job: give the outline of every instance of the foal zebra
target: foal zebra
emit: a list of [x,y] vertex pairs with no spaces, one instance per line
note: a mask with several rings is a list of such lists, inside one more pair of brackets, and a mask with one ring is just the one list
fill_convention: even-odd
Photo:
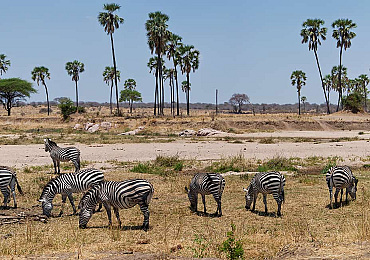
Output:
[[250,185],[246,190],[244,187],[246,203],[245,209],[249,209],[253,201],[252,211],[254,211],[257,197],[259,193],[263,193],[263,200],[265,207],[265,213],[267,214],[268,211],[267,206],[267,194],[272,194],[278,205],[277,216],[281,216],[281,205],[285,198],[284,194],[285,178],[283,175],[278,172],[260,172],[255,175],[251,181]]
[[204,206],[204,213],[206,216],[206,210],[205,195],[209,195],[212,194],[214,198],[217,203],[217,209],[214,215],[220,217],[222,216],[221,201],[222,195],[225,185],[225,180],[220,174],[216,173],[197,173],[192,179],[190,183],[189,189],[185,187],[186,192],[188,193],[188,197],[191,204],[190,208],[193,212],[197,212],[198,193],[200,193],[202,197],[202,201]]
[[73,199],[72,193],[78,193],[86,191],[94,185],[104,181],[104,176],[102,172],[96,169],[90,168],[92,169],[86,169],[79,171],[76,173],[69,173],[63,174],[49,181],[44,188],[38,202],[42,202],[43,214],[50,217],[53,206],[52,202],[54,198],[57,194],[62,194],[62,206],[59,215],[60,217],[63,213],[63,211],[67,196],[72,206],[74,214],[76,214],[76,208],[74,204]]
[[149,227],[149,212],[148,207],[154,192],[154,188],[147,180],[139,179],[132,180],[128,180],[120,182],[110,181],[103,182],[95,186],[85,193],[80,202],[79,206],[81,209],[79,220],[79,228],[85,228],[92,215],[93,210],[98,202],[103,203],[104,206],[107,212],[109,225],[112,225],[111,212],[111,208],[112,206],[120,228],[121,227],[121,223],[119,215],[119,209],[127,209],[133,207],[138,204],[144,216],[144,221],[142,227],[143,230],[147,231]]
[[[55,172],[55,174],[60,174],[60,161],[65,162],[70,161],[74,164],[75,168],[75,172],[79,171],[80,169],[80,150],[75,147],[69,147],[63,148],[59,147],[56,143],[48,138],[47,138],[45,139],[44,140],[45,146],[45,150],[46,152],[50,152],[50,157],[52,158],[54,166]],[[57,170],[58,167],[58,172]]]
[[20,194],[23,195],[23,193],[19,184],[16,177],[16,173],[9,168],[5,166],[0,166],[0,189],[4,197],[3,206],[5,208],[7,208],[7,205],[10,201],[10,193],[11,191],[13,197],[14,203],[14,208],[17,208],[17,205],[15,191],[15,183],[17,186],[17,188]]
[[341,191],[340,206],[342,203],[343,189],[346,188],[346,202],[348,202],[348,192],[354,201],[356,198],[357,185],[358,181],[348,166],[334,166],[329,169],[326,175],[326,181],[329,189],[330,197],[330,208],[333,208],[332,199],[332,195],[333,187],[337,188],[334,195],[335,199],[335,203],[337,206],[337,199],[339,191]]

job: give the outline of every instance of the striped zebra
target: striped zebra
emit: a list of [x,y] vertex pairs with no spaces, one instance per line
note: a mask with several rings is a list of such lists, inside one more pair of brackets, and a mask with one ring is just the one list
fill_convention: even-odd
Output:
[[119,215],[119,209],[127,209],[133,207],[138,204],[144,216],[144,221],[142,227],[143,230],[147,231],[149,227],[149,212],[148,208],[154,192],[154,188],[147,180],[139,179],[133,179],[120,182],[110,181],[103,182],[95,186],[85,193],[80,202],[79,206],[81,209],[79,220],[79,228],[85,228],[92,215],[93,210],[98,202],[103,203],[107,213],[109,225],[112,225],[111,212],[111,208],[112,206],[120,228],[121,227],[121,223]]
[[252,202],[253,202],[252,212],[255,210],[256,200],[259,193],[263,193],[263,200],[265,207],[265,213],[268,214],[267,203],[267,194],[272,194],[277,203],[278,207],[277,216],[281,216],[281,205],[285,198],[284,194],[285,178],[281,173],[272,171],[274,172],[260,172],[255,175],[251,181],[249,186],[246,190],[244,187],[246,203],[245,209],[250,209]]
[[335,166],[330,168],[326,174],[326,181],[329,189],[330,197],[330,208],[333,208],[332,199],[332,195],[333,187],[337,188],[334,195],[335,199],[335,203],[337,206],[337,199],[339,191],[341,191],[340,204],[341,206],[342,204],[343,189],[346,188],[346,202],[348,202],[348,195],[349,193],[353,200],[357,199],[356,198],[356,194],[358,181],[356,177],[352,173],[352,172],[348,166]]
[[191,204],[190,208],[193,212],[197,212],[198,194],[201,194],[204,207],[204,213],[206,216],[206,208],[205,195],[209,195],[212,194],[214,198],[217,203],[217,211],[213,215],[220,217],[222,216],[221,201],[222,195],[225,185],[225,180],[220,174],[216,173],[197,173],[192,179],[190,183],[189,189],[185,187],[186,192],[188,193],[188,197]]
[[0,166],[0,189],[4,197],[3,206],[5,208],[9,207],[7,205],[10,201],[10,193],[12,193],[12,195],[14,202],[14,208],[17,208],[17,205],[15,191],[15,183],[17,186],[17,188],[20,194],[23,195],[23,193],[16,177],[16,173],[12,170],[9,168],[5,166]]
[[62,206],[59,215],[60,216],[62,215],[67,196],[73,208],[74,215],[76,212],[76,208],[74,204],[73,199],[72,193],[80,193],[86,191],[94,185],[104,181],[104,176],[102,172],[96,169],[91,168],[87,169],[81,170],[76,173],[68,173],[60,175],[55,178],[51,179],[45,186],[39,199],[39,202],[42,202],[43,214],[49,217],[51,216],[51,211],[53,207],[52,201],[57,194],[62,194]]
[[70,147],[62,148],[58,146],[55,142],[48,138],[47,138],[45,139],[44,140],[45,146],[45,150],[46,152],[50,152],[50,157],[52,158],[54,166],[55,172],[55,174],[60,174],[60,161],[65,162],[70,161],[74,164],[75,168],[75,172],[79,171],[80,169],[80,150],[75,147]]

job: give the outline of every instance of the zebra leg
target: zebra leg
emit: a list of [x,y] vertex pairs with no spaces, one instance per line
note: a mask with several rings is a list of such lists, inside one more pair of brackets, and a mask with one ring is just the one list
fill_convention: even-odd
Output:
[[280,217],[281,215],[281,206],[282,202],[280,199],[278,202],[278,207],[277,216]]
[[77,215],[77,211],[74,203],[72,193],[70,193],[69,195],[68,193],[68,198],[70,202],[73,209],[73,215]]
[[269,213],[268,212],[267,205],[267,194],[263,194],[263,202],[265,206],[265,214]]
[[119,209],[117,207],[113,207],[114,212],[116,216],[118,223],[120,229],[121,227],[121,222],[119,214]]
[[3,187],[2,186],[1,191],[4,197],[3,204],[3,208],[7,208],[7,205],[9,197],[10,194],[9,189],[8,187]]
[[340,206],[342,206],[342,201],[343,193],[343,189],[341,189],[341,193],[340,202]]
[[332,190],[329,190],[330,198],[330,209],[333,209],[332,196],[333,198]]
[[57,164],[58,170],[58,174],[60,174],[60,161],[58,159]]
[[54,174],[57,174],[57,162],[54,158],[53,160],[54,168]]
[[345,201],[347,205],[348,202],[348,196],[349,190],[350,189],[346,188],[346,200]]
[[111,212],[111,208],[109,204],[105,202],[103,204],[106,210],[109,224],[107,225],[112,226]]
[[204,214],[206,215],[207,214],[206,211],[206,206],[205,195],[202,194],[201,197],[202,195],[202,200],[204,207]]
[[222,215],[221,203],[221,199],[220,197],[217,201],[217,210],[215,214],[217,217],[221,217]]
[[336,188],[334,196],[335,200],[335,204],[337,207],[338,204],[337,200],[339,192],[339,189]]
[[61,217],[63,214],[64,209],[67,197],[67,195],[66,194],[62,194],[62,201],[61,210],[58,216]]
[[75,165],[75,172],[78,172],[80,169],[80,160],[79,159],[75,161],[73,161],[74,167]]
[[149,212],[148,205],[144,204],[143,204],[139,206],[141,207],[140,208],[144,216],[144,221],[142,227],[142,228],[144,231],[148,231],[149,227],[149,217],[150,213]]
[[102,207],[102,203],[99,203],[98,209],[96,211],[94,207],[93,212],[93,213],[97,212],[101,212]]
[[[13,177],[10,183],[10,186],[13,199],[14,203],[14,208],[17,208],[17,205],[15,191],[15,180]],[[10,199],[9,200],[10,202]]]
[[253,199],[253,203],[252,210],[250,211],[254,212],[255,210],[256,201],[257,197],[257,194],[254,194]]

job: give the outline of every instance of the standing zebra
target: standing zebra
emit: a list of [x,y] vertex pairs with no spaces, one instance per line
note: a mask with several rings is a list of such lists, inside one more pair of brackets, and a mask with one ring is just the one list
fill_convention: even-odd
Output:
[[63,211],[67,196],[72,206],[74,214],[76,214],[76,208],[73,201],[72,193],[78,193],[86,191],[94,185],[104,181],[104,176],[102,172],[96,169],[91,168],[82,170],[75,173],[68,173],[60,175],[57,177],[50,180],[45,186],[39,199],[39,202],[42,202],[43,214],[50,217],[53,206],[52,202],[57,193],[62,195],[62,206],[59,215],[60,217],[63,213]]
[[147,180],[139,179],[132,180],[128,180],[120,182],[110,181],[103,182],[98,185],[94,185],[90,190],[85,193],[80,202],[79,206],[81,209],[79,220],[79,228],[85,228],[92,215],[93,210],[98,202],[103,203],[104,206],[107,212],[109,225],[112,225],[111,212],[111,208],[112,206],[120,228],[121,227],[121,223],[119,215],[119,209],[127,209],[133,207],[138,204],[144,216],[144,221],[142,227],[143,230],[147,231],[149,227],[149,212],[148,207],[154,192],[154,188]]
[[334,166],[329,169],[326,175],[326,181],[329,189],[330,197],[330,208],[333,208],[332,199],[332,195],[333,187],[337,188],[334,195],[335,199],[335,203],[337,206],[337,199],[339,191],[341,191],[340,206],[342,203],[343,189],[346,188],[346,202],[348,202],[348,192],[354,201],[356,198],[357,185],[358,181],[348,166]]
[[13,197],[14,203],[14,208],[17,208],[17,205],[15,191],[15,184],[17,184],[17,188],[20,194],[23,195],[23,193],[19,184],[16,177],[16,173],[12,170],[9,168],[5,166],[0,166],[0,189],[4,197],[3,206],[5,208],[7,208],[7,205],[10,201],[10,193],[11,191]]
[[55,142],[48,138],[44,139],[45,146],[45,150],[46,152],[50,152],[50,157],[52,158],[54,166],[55,172],[53,173],[58,174],[56,173],[60,174],[60,161],[65,162],[70,161],[74,164],[75,168],[75,172],[79,171],[80,169],[80,150],[75,147],[70,147],[62,148],[58,146]]
[[190,208],[193,212],[197,212],[198,193],[200,193],[202,197],[202,201],[204,206],[204,213],[206,216],[206,210],[205,195],[209,195],[212,194],[214,198],[217,203],[217,210],[213,215],[220,217],[222,216],[221,203],[222,194],[225,186],[225,180],[220,174],[216,173],[197,173],[192,179],[190,183],[189,189],[185,187],[186,192],[188,193],[188,197],[191,204]]
[[253,201],[252,211],[254,211],[257,197],[259,193],[263,193],[263,200],[265,207],[265,213],[267,214],[268,211],[267,206],[267,194],[272,194],[277,203],[278,207],[277,216],[281,216],[281,205],[285,198],[284,194],[285,178],[283,175],[278,172],[258,172],[253,178],[248,188],[246,190],[244,187],[246,203],[245,209],[249,209]]

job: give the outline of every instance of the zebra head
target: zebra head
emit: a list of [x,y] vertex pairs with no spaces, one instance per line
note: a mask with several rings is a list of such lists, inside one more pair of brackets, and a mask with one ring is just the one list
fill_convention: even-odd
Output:
[[351,181],[351,186],[349,188],[349,193],[353,200],[356,200],[356,196],[357,188],[358,180],[357,178],[353,176],[352,183]]
[[51,216],[51,212],[53,208],[53,205],[51,201],[47,201],[46,199],[39,199],[39,202],[43,203],[42,204],[43,211],[43,215],[47,215],[45,216],[49,217]]
[[80,208],[79,225],[80,228],[85,229],[87,224],[89,221],[92,215],[94,210],[97,203],[97,199],[99,194],[99,186],[95,186],[89,190],[85,193],[81,199],[78,207]]
[[246,192],[245,197],[246,203],[245,207],[248,211],[249,210],[253,200],[254,196],[253,191],[252,193],[252,188],[250,185],[247,189],[243,188],[244,191]]
[[45,152],[50,152],[51,148],[51,147],[56,146],[58,145],[50,139],[49,138],[45,138],[47,139],[44,139],[45,148]]
[[195,194],[192,192],[190,191],[192,190],[187,188],[189,187],[185,187],[185,191],[187,192],[189,200],[191,204],[190,207],[191,211],[196,211],[197,205],[197,194]]

